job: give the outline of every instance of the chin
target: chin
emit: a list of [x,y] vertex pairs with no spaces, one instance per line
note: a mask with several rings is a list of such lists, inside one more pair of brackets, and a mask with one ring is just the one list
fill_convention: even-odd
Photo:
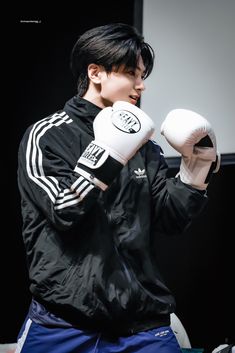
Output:
[[134,105],[138,104],[137,103],[137,101],[133,99],[130,99],[129,102],[130,103]]

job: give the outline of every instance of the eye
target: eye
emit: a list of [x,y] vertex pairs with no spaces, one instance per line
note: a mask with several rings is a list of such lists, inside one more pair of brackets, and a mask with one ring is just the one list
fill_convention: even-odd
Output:
[[135,71],[133,70],[129,70],[126,72],[132,76],[135,76]]

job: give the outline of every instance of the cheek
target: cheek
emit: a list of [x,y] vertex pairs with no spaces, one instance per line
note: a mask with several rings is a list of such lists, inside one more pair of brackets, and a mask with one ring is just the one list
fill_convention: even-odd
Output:
[[108,81],[102,86],[101,95],[105,98],[110,97],[121,96],[125,96],[128,94],[130,94],[131,86],[129,81],[127,80],[121,79],[123,80],[112,80]]

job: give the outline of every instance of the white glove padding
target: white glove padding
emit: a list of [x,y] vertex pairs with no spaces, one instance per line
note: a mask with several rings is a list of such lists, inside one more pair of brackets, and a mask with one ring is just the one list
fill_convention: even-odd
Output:
[[161,134],[164,135],[169,144],[182,155],[180,170],[178,174],[183,182],[201,190],[205,190],[208,185],[211,174],[216,172],[219,170],[220,162],[220,154],[217,152],[216,139],[214,132],[209,122],[202,116],[192,111],[183,109],[175,109],[170,111],[161,126]]
[[95,138],[87,147],[79,159],[76,169],[78,172],[98,186],[104,191],[128,161],[137,151],[150,138],[154,131],[154,124],[150,117],[137,107],[127,102],[117,101],[110,107],[104,108],[96,117],[93,124]]

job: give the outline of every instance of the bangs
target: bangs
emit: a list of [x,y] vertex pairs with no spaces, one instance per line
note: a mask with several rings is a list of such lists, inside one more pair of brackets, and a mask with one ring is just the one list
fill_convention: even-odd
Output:
[[107,56],[106,60],[103,60],[107,63],[104,66],[107,72],[111,72],[113,70],[118,71],[121,66],[128,68],[136,69],[138,64],[139,58],[141,55],[145,68],[144,79],[148,77],[152,71],[153,67],[154,59],[154,52],[150,45],[145,43],[141,43],[138,47],[132,43],[125,43],[122,47],[118,47],[112,48],[111,53],[110,52],[106,54]]
[[144,79],[146,79],[151,73],[153,68],[155,56],[154,52],[152,48],[149,44],[145,43],[143,43],[143,45],[141,49],[141,55],[145,68],[145,72]]

